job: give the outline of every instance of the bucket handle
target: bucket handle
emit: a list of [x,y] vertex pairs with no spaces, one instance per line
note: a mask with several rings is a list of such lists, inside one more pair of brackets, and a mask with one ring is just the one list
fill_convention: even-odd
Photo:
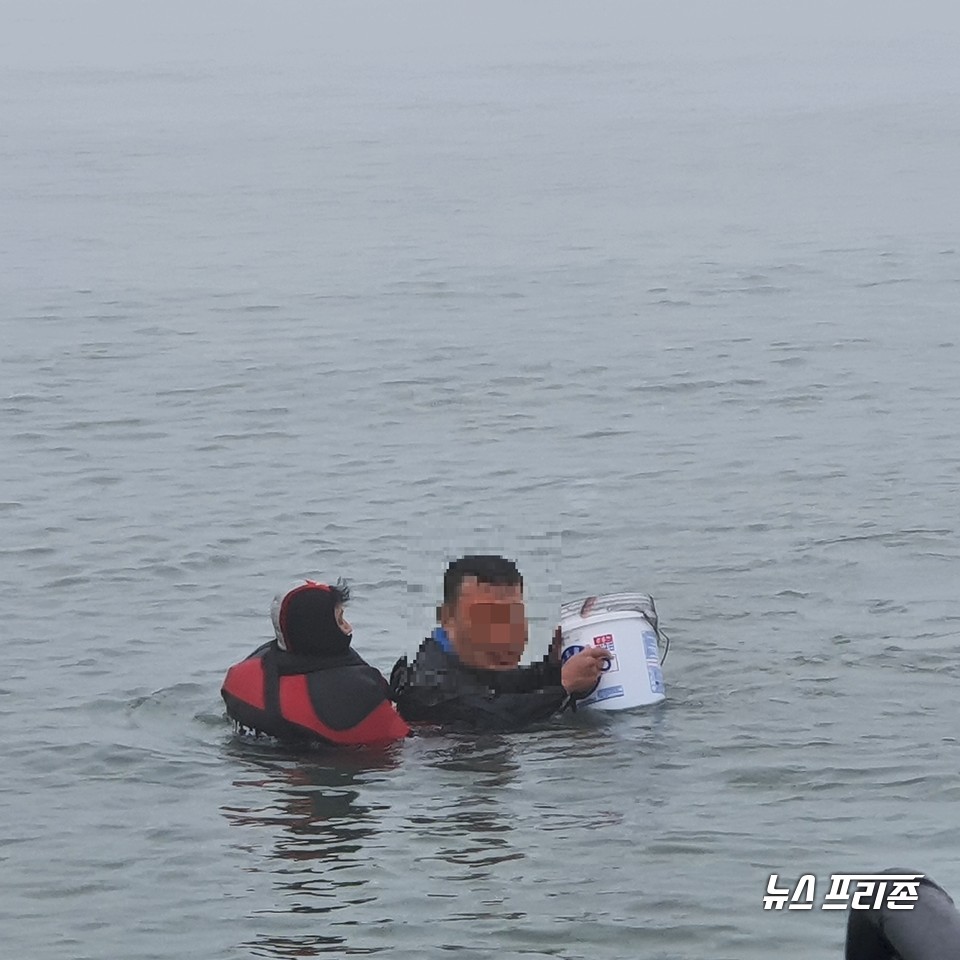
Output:
[[662,636],[665,641],[664,651],[660,659],[660,665],[663,666],[670,648],[670,638],[663,630],[658,627],[654,627],[659,636]]

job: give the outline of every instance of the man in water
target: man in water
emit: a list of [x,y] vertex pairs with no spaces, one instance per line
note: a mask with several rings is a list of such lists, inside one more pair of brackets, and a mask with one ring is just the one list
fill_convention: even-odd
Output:
[[422,644],[412,665],[404,657],[393,667],[390,692],[402,717],[409,722],[431,723],[450,728],[481,730],[515,730],[546,719],[570,707],[596,689],[608,653],[602,648],[585,649],[560,665],[557,638],[543,661],[520,667],[520,660],[528,638],[522,578],[514,563],[501,557],[472,555],[451,562],[445,574],[443,604],[438,610],[439,625]]

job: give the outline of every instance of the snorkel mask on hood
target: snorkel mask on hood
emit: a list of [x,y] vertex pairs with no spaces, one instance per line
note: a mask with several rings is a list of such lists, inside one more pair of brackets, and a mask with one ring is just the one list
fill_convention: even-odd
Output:
[[336,607],[349,599],[349,590],[340,580],[336,587],[306,579],[275,597],[271,607],[271,614],[278,646],[284,651],[301,656],[335,656],[344,654],[350,647],[352,635],[343,632],[337,623]]

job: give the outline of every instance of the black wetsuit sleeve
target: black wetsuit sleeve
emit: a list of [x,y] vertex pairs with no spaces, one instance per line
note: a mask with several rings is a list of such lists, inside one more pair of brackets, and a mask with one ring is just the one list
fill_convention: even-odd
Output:
[[421,722],[472,730],[504,731],[521,729],[533,723],[547,719],[562,709],[569,698],[562,687],[547,687],[522,693],[508,693],[452,692],[426,686],[407,686],[397,697],[397,706],[400,713],[408,722]]
[[[501,675],[498,681],[500,692],[523,693],[550,687],[560,687],[562,691],[561,666],[545,659],[541,662],[518,668]],[[590,696],[600,683],[600,677],[590,690],[568,694],[563,691],[571,707],[575,712],[577,702]]]
[[560,666],[545,661],[524,666],[504,673],[498,678],[499,689],[503,693],[526,693],[552,686],[561,687],[561,675]]
[[559,667],[545,663],[493,675],[470,671],[428,649],[425,660],[419,659],[409,666],[405,658],[397,663],[391,675],[391,694],[402,717],[410,723],[428,723],[456,729],[500,731],[516,730],[549,718],[563,709],[571,699],[561,685]]

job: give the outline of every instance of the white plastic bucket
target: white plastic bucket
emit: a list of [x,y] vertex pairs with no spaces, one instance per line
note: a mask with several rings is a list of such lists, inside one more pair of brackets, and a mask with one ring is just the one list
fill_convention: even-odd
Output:
[[589,697],[577,702],[577,708],[586,707],[609,711],[623,710],[660,703],[665,699],[665,689],[659,654],[656,611],[652,599],[644,594],[611,594],[564,604],[561,608],[561,662],[584,649],[602,646],[613,656],[605,668],[598,686]]

